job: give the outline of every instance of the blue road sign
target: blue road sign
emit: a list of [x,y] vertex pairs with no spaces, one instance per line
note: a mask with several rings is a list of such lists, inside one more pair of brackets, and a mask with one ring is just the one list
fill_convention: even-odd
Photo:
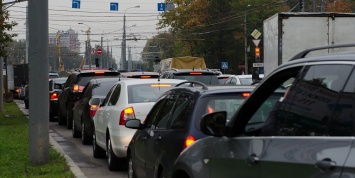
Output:
[[158,3],[157,6],[158,4],[157,8],[158,6],[158,11],[165,11],[166,8],[166,4],[164,3]]
[[73,0],[72,3],[72,8],[75,8],[80,9],[80,0]]
[[110,11],[118,11],[119,7],[119,3],[117,2],[111,2],[110,5]]
[[221,64],[221,68],[224,69],[228,69],[228,62],[222,62]]

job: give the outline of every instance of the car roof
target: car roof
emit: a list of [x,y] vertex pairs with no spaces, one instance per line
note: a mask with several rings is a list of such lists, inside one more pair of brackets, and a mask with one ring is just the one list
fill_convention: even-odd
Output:
[[206,70],[198,69],[171,69],[163,72],[164,73],[168,72],[173,73],[184,73],[195,72],[210,73],[217,75],[214,73],[214,72]]
[[128,85],[142,84],[151,83],[177,83],[177,84],[185,81],[186,80],[174,79],[161,79],[157,78],[155,79],[143,79],[145,80],[137,79],[132,79],[134,80],[130,79],[121,81],[119,82],[124,83]]
[[126,80],[130,80],[132,79],[125,78],[113,77],[115,78],[110,77],[112,78],[95,78],[90,80],[95,83],[109,82],[114,81]]
[[75,73],[80,73],[78,74],[83,73],[87,73],[102,72],[106,72],[119,73],[119,72],[111,70],[102,69],[94,70],[96,69],[92,69],[88,70],[79,70],[72,72]]
[[61,77],[57,78],[52,78],[48,79],[51,80],[55,82],[58,81],[66,81],[68,77]]

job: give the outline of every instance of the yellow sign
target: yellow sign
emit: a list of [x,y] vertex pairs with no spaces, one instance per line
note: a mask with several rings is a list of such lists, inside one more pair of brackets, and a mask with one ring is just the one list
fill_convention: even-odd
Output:
[[251,36],[255,38],[256,39],[258,39],[261,35],[261,34],[256,28],[251,34]]

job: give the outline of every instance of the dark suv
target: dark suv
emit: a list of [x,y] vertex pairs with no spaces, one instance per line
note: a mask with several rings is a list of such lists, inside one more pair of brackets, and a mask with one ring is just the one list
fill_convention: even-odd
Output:
[[80,71],[80,70],[74,72],[70,75],[65,83],[63,88],[63,92],[59,95],[58,101],[59,103],[58,118],[58,122],[61,126],[66,124],[68,129],[72,129],[72,123],[73,115],[72,111],[74,104],[79,98],[79,97],[84,89],[84,87],[91,79],[98,78],[119,77],[120,73],[115,71],[107,70],[84,70]]
[[[311,52],[316,52],[320,50],[337,51],[343,50],[347,47],[355,47],[355,44],[344,44],[321,47],[307,50],[297,55],[288,62],[280,66],[262,80],[247,100],[243,103],[226,127],[219,127],[216,132],[210,132],[208,128],[215,127],[215,123],[209,120],[217,117],[219,113],[213,113],[205,116],[201,121],[202,130],[205,134],[215,136],[204,138],[192,145],[181,154],[175,163],[171,177],[177,178],[202,177],[206,178],[211,177],[292,177],[355,177],[355,146],[354,142],[355,126],[355,53],[335,53],[319,56],[306,56]],[[286,88],[284,96],[279,98],[278,102],[272,106],[272,110],[265,110],[265,106],[270,106],[270,99],[282,88]],[[222,121],[230,118],[218,117]],[[264,117],[258,113],[264,113]]]
[[206,70],[202,70],[184,69],[170,69],[166,71],[165,71],[161,74],[161,78],[174,79],[179,79],[191,81],[198,81],[203,83],[207,85],[220,85],[219,81],[218,80],[217,75],[215,72]]
[[[129,177],[166,177],[167,173],[172,166],[174,161],[182,151],[195,141],[206,136],[201,130],[199,123],[203,115],[214,112],[225,111],[225,117],[230,118],[249,95],[255,86],[208,86],[200,82],[192,81],[179,83],[176,88],[171,89],[163,94],[153,107],[145,119],[144,124],[137,119],[126,121],[126,127],[136,129],[138,129],[128,147],[127,155],[129,162]],[[186,87],[185,84],[191,85]]]

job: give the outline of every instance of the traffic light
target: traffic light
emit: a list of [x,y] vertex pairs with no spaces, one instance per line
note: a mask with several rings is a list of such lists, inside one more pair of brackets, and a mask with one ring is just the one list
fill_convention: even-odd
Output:
[[99,58],[95,58],[95,63],[96,67],[99,67]]
[[260,49],[261,48],[257,47],[255,49],[255,60],[258,61],[260,60]]

